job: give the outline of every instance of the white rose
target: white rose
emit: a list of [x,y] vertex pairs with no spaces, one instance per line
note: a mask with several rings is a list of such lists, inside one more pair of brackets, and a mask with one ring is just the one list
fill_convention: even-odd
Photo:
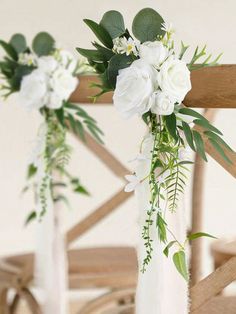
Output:
[[158,74],[158,82],[160,87],[162,91],[169,95],[169,97],[173,99],[173,101],[178,102],[178,103],[182,102],[188,92],[191,88],[190,72],[184,62],[180,60],[176,59],[172,56],[163,63]]
[[62,98],[56,93],[52,91],[49,96],[48,98],[48,102],[47,102],[46,106],[51,109],[58,109],[62,107],[63,103],[63,100],[65,99]]
[[47,94],[47,78],[43,72],[37,69],[30,74],[25,76],[22,81],[19,93],[19,96],[23,105],[27,107],[29,109],[39,109],[45,105]]
[[115,108],[119,111],[124,118],[128,118],[136,114],[142,115],[150,109],[149,100],[150,97],[154,91],[156,79],[155,74],[155,70],[151,66],[147,64],[142,60],[139,59],[133,62],[131,66],[125,69],[120,70],[117,79],[116,87],[114,93],[113,99]]
[[75,58],[69,51],[65,50],[60,50],[59,55],[61,65],[66,68],[66,69],[72,73],[74,72],[77,66],[77,60]]
[[169,115],[173,113],[174,109],[174,102],[170,99],[168,95],[160,91],[156,91],[158,92],[153,93],[150,99],[150,104],[152,113],[154,113],[158,115]]
[[50,74],[54,71],[55,71],[58,65],[58,64],[54,57],[50,56],[43,56],[39,58],[38,59],[38,68],[45,73]]
[[53,92],[58,95],[58,97],[62,100],[67,100],[72,93],[75,89],[78,83],[78,79],[72,75],[69,71],[62,68],[60,68],[55,71],[50,79],[50,87]]
[[140,58],[144,60],[148,63],[156,67],[157,67],[163,63],[167,57],[168,57],[169,53],[168,51],[160,41],[156,41],[152,42],[149,41],[142,44],[141,43],[139,50],[139,54]]

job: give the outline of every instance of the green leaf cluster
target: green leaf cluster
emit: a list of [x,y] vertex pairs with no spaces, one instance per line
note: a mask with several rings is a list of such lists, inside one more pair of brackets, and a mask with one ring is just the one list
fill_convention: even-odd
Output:
[[[128,38],[133,36],[129,32],[125,27],[124,19],[121,13],[114,10],[112,10],[105,13],[99,24],[86,18],[84,21],[94,34],[99,42],[94,42],[92,43],[95,49],[89,49],[77,48],[77,51],[82,55],[88,59],[88,63],[94,68],[101,78],[102,84],[96,87],[101,87],[101,93],[95,96],[99,96],[102,94],[115,89],[116,83],[116,79],[120,70],[129,66],[137,57],[133,54],[127,56],[125,53],[121,54],[116,54],[113,50],[113,39],[120,37]],[[147,41],[153,41],[164,36],[165,33],[162,29],[163,18],[154,10],[150,8],[145,8],[136,15],[133,21],[132,29],[135,37],[142,42]]]
[[0,63],[0,72],[5,79],[6,83],[2,88],[6,91],[5,95],[6,97],[15,92],[19,91],[21,83],[23,77],[31,73],[35,69],[35,65],[22,65],[19,61],[20,54],[24,53],[29,54],[32,52],[39,56],[50,55],[54,50],[55,42],[51,35],[45,32],[40,32],[42,33],[37,34],[33,40],[32,49],[28,47],[25,37],[21,33],[14,34],[8,42],[0,39],[0,47],[4,50],[6,54],[3,59]]

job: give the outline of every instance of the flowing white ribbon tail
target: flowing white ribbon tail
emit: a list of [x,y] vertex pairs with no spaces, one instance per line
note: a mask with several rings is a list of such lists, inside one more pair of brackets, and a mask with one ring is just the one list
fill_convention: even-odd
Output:
[[[155,223],[153,223],[151,231],[151,237],[153,240],[153,250],[152,259],[145,273],[139,273],[138,283],[136,297],[136,314],[186,314],[189,312],[188,307],[188,284],[178,272],[173,264],[171,250],[168,259],[163,253],[163,246],[158,239],[157,229],[156,228]],[[181,207],[177,209],[176,213],[167,213],[165,217],[169,227],[180,241],[184,241],[186,237],[186,229],[183,209]],[[146,209],[149,207],[149,194],[150,196],[148,179],[136,188],[136,196],[138,203],[140,216],[139,221],[141,236],[143,226],[147,217]],[[142,177],[149,170],[150,172],[150,163],[143,161],[139,161],[136,171],[137,177]],[[144,244],[144,240],[140,238],[140,243],[138,249],[139,268],[141,268],[143,260],[146,254]],[[146,156],[150,155],[150,144],[143,145],[144,153]]]
[[[53,204],[50,193],[48,193],[47,202],[47,210],[45,214],[42,218],[42,221],[38,223],[37,238],[35,269],[35,275],[36,285],[42,292],[43,303],[42,308],[44,314],[63,314],[68,313],[66,295],[68,278],[67,277],[68,272],[67,261],[67,255],[65,249],[65,243],[63,234],[61,228],[61,212],[60,203]],[[40,210],[40,205],[38,209]]]

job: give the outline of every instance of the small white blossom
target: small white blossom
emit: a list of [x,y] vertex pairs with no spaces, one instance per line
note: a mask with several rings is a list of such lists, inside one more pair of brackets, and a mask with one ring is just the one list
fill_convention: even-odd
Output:
[[150,160],[151,159],[146,157],[148,156],[143,155],[145,154],[139,153],[135,158],[129,161],[129,162],[142,161]]
[[124,52],[127,56],[131,54],[132,53],[136,56],[138,56],[138,51],[140,43],[140,42],[136,40],[133,40],[131,37],[127,39],[126,37],[118,37],[112,40],[114,45],[113,47],[113,51],[119,54],[124,54]]
[[34,54],[30,53],[21,53],[19,54],[19,58],[18,62],[23,65],[33,66],[37,65],[36,64],[37,57]]
[[131,192],[135,190],[140,183],[140,181],[138,177],[134,174],[135,175],[126,175],[125,178],[129,183],[126,185],[124,191],[127,192]]

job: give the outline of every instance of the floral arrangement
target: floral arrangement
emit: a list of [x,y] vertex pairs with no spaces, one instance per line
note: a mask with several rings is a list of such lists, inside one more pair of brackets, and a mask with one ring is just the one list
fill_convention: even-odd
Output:
[[[98,41],[93,42],[94,49],[87,49],[77,48],[78,52],[83,56],[87,58],[89,63],[99,75],[102,83],[95,85],[102,90],[95,98],[109,91],[114,91],[114,106],[125,119],[136,115],[140,116],[147,125],[148,131],[141,144],[139,153],[136,159],[137,165],[135,173],[126,177],[129,182],[126,187],[127,192],[136,191],[143,185],[147,186],[148,202],[145,209],[146,217],[142,235],[147,253],[140,270],[144,272],[152,258],[153,242],[150,230],[155,223],[159,240],[164,246],[164,254],[168,257],[170,248],[176,247],[173,256],[173,260],[177,269],[187,281],[188,277],[185,249],[188,241],[204,236],[211,236],[202,232],[189,235],[182,244],[172,232],[165,218],[167,209],[174,213],[177,209],[179,199],[185,188],[187,165],[193,162],[189,158],[189,151],[197,152],[207,162],[204,145],[203,136],[206,137],[223,158],[230,162],[224,152],[223,147],[230,149],[221,137],[222,133],[198,112],[185,107],[182,103],[186,95],[191,89],[191,79],[190,72],[204,67],[216,65],[220,56],[211,61],[211,55],[206,56],[206,46],[202,50],[197,47],[190,62],[186,63],[183,58],[188,47],[182,43],[180,53],[176,52],[173,37],[174,32],[172,26],[164,21],[162,17],[154,10],[150,8],[145,8],[138,13],[133,20],[132,29],[133,35],[126,29],[122,15],[116,11],[106,12],[99,23],[86,19],[84,21],[97,37]],[[193,126],[199,126],[203,128],[203,132],[199,130]]]
[[[35,191],[36,205],[39,204],[39,208],[32,211],[28,217],[27,222],[37,217],[42,217],[45,213],[50,200],[56,202],[62,200],[67,201],[66,197],[62,194],[58,194],[54,188],[58,186],[63,187],[70,186],[76,193],[88,194],[87,190],[80,182],[80,180],[69,173],[66,168],[70,158],[71,152],[71,148],[67,143],[66,136],[69,129],[85,140],[85,129],[101,143],[102,132],[98,127],[96,121],[83,110],[80,106],[73,104],[69,101],[70,96],[79,83],[78,74],[86,70],[85,65],[77,61],[70,52],[56,47],[55,41],[51,35],[45,32],[41,32],[34,37],[31,48],[27,45],[25,37],[21,34],[14,34],[8,43],[0,39],[0,45],[4,50],[6,54],[0,64],[0,71],[2,83],[1,88],[4,97],[7,97],[13,93],[18,93],[20,105],[30,110],[38,110],[42,117],[43,122],[39,128],[38,136],[29,162],[28,173],[29,184],[25,187],[25,191],[31,188]],[[52,178],[56,172],[57,181]]]

